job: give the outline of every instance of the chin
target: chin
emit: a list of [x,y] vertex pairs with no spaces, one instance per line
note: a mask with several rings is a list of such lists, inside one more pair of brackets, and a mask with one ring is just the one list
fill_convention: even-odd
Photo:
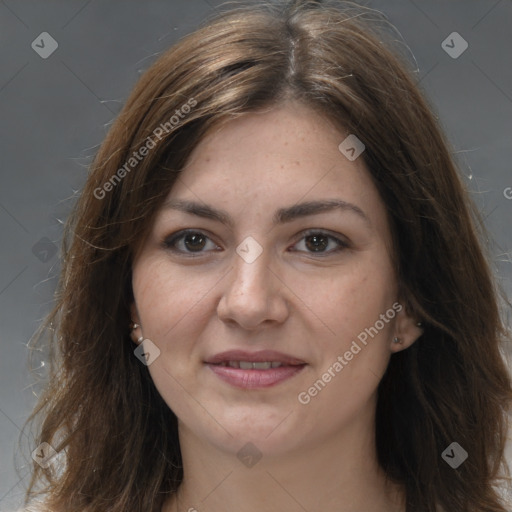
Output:
[[237,454],[247,443],[252,443],[261,453],[283,454],[301,443],[305,433],[301,433],[299,426],[288,421],[294,417],[291,408],[284,410],[264,404],[256,404],[252,406],[241,406],[233,407],[232,414],[228,413],[221,416],[216,416],[214,421],[209,415],[205,423],[196,424],[196,428],[191,428],[197,436],[216,446],[221,449]]

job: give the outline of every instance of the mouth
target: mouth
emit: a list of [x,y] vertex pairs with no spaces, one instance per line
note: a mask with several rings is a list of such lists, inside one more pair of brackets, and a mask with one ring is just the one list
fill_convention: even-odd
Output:
[[301,366],[299,365],[288,365],[278,361],[264,361],[260,362],[240,361],[224,361],[216,364],[217,366],[221,366],[246,370],[268,370],[272,368],[278,368],[284,366]]
[[204,363],[209,364],[229,366],[235,368],[252,369],[254,363],[266,365],[260,368],[256,365],[255,369],[268,369],[273,367],[286,366],[293,366],[306,364],[307,363],[303,360],[287,354],[271,350],[264,350],[256,352],[251,352],[240,350],[229,350],[217,354],[206,359]]
[[308,364],[304,361],[288,355],[273,351],[263,351],[252,353],[241,351],[229,351],[215,355],[204,362],[221,380],[235,387],[246,389],[264,388],[276,385],[296,375]]

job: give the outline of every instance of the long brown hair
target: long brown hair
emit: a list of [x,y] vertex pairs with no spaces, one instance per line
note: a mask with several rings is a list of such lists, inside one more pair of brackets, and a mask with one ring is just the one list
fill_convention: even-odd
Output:
[[[394,242],[395,265],[401,291],[408,309],[424,322],[424,333],[411,348],[393,355],[378,390],[376,441],[379,462],[390,478],[405,485],[408,512],[445,510],[451,512],[489,511],[506,512],[494,487],[499,476],[508,474],[504,458],[508,409],[512,397],[511,382],[499,348],[506,335],[499,313],[499,295],[483,247],[483,228],[462,183],[445,137],[414,79],[406,56],[393,47],[384,15],[352,3],[303,1],[284,4],[260,3],[227,10],[209,20],[162,55],[140,79],[96,155],[86,183],[66,227],[56,305],[45,326],[51,350],[50,379],[27,423],[40,419],[36,444],[46,442],[66,456],[66,465],[56,472],[35,463],[25,502],[37,495],[46,496],[50,507],[58,511],[103,512],[159,512],[164,499],[178,487],[183,477],[176,417],[157,392],[147,368],[135,356],[129,335],[132,256],[188,158],[208,130],[236,117],[291,100],[300,101],[358,137],[367,147],[362,156],[388,211]],[[456,470],[449,466],[440,455],[454,441],[470,455]]]

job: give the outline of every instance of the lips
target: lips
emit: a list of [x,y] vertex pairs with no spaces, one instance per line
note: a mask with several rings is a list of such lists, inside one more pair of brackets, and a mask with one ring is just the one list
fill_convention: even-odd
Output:
[[206,366],[219,378],[232,386],[247,390],[254,389],[269,388],[287,380],[301,372],[307,366],[304,361],[295,357],[275,351],[267,350],[256,352],[250,352],[238,350],[231,350],[214,355],[205,361]]
[[[236,367],[232,363],[280,363],[280,366],[297,366],[306,364],[305,361],[292,356],[275,351],[270,350],[266,350],[255,352],[250,352],[239,350],[231,350],[220,353],[208,358],[205,363],[209,364]],[[255,365],[256,369],[262,369],[261,365]],[[251,368],[243,368],[247,370]]]

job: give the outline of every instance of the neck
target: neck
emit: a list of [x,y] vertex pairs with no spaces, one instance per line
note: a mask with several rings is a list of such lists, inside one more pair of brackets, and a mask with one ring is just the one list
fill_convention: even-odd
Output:
[[359,425],[352,426],[359,431],[337,433],[307,445],[300,443],[295,451],[280,454],[264,453],[259,461],[253,465],[243,463],[237,456],[237,450],[228,450],[206,443],[180,424],[180,443],[182,451],[184,470],[184,479],[177,493],[165,503],[162,512],[196,512],[200,510],[215,512],[234,510],[241,512],[280,512],[284,510],[291,512],[317,511],[328,512],[405,512],[403,488],[386,480],[386,476],[376,462],[374,429],[362,433]]

